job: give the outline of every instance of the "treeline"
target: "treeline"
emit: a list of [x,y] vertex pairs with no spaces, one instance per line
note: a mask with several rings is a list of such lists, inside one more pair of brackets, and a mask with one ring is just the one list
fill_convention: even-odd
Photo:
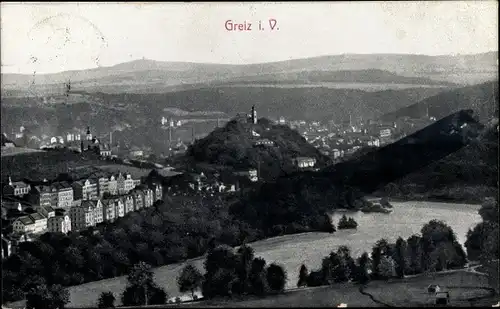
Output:
[[374,246],[370,255],[365,252],[357,258],[352,257],[350,250],[347,246],[342,246],[323,259],[320,269],[308,272],[306,265],[302,265],[299,274],[298,286],[318,286],[344,282],[356,282],[364,284],[370,280],[382,280],[395,277],[402,278],[407,275],[461,268],[466,264],[467,258],[452,229],[442,221],[432,220],[421,228],[421,236],[413,235],[406,240],[399,237],[395,243],[390,243],[384,239],[379,240]]
[[34,242],[25,242],[20,244],[16,253],[3,260],[3,284],[2,295],[4,301],[14,301],[22,299],[32,276],[39,276],[45,279],[48,285],[57,284],[70,286],[128,274],[132,266],[142,261],[155,267],[178,262],[205,254],[210,245],[217,244],[239,245],[245,241],[249,242],[264,238],[264,234],[252,228],[248,224],[233,219],[227,212],[227,201],[218,198],[190,198],[183,197],[163,202],[156,202],[153,207],[129,214],[113,223],[103,224],[88,230],[67,235],[56,233],[46,233]]
[[218,246],[209,250],[204,264],[206,272],[202,277],[197,269],[190,265],[185,266],[178,278],[178,284],[181,292],[190,290],[194,297],[194,289],[201,288],[204,299],[249,295],[255,295],[262,296],[268,294],[274,294],[283,292],[287,278],[286,272],[282,266],[274,263],[267,265],[265,259],[259,257],[255,257],[253,248],[244,245],[235,250],[226,246]]
[[348,188],[337,186],[332,186],[331,181],[328,177],[317,176],[312,174],[299,174],[293,177],[281,178],[277,183],[265,183],[260,187],[232,205],[229,211],[236,219],[247,223],[256,229],[262,231],[267,236],[271,237],[286,234],[315,231],[335,232],[329,213],[336,209],[346,209],[357,210],[372,203],[363,198],[361,193],[354,188]]

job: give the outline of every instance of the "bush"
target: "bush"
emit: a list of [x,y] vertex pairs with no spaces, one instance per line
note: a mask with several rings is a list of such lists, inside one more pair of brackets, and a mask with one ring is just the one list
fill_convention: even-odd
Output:
[[310,287],[315,287],[324,285],[325,283],[323,274],[321,270],[316,270],[318,271],[311,271],[307,278],[307,286]]
[[99,297],[98,302],[98,308],[113,308],[115,307],[114,303],[115,301],[115,297],[113,293],[111,292],[102,292]]
[[356,229],[358,225],[356,221],[351,217],[347,218],[344,214],[339,221],[338,225],[338,229]]
[[266,276],[267,281],[270,291],[275,293],[278,292],[282,292],[284,289],[286,283],[287,277],[286,272],[283,267],[273,263],[273,264],[269,265],[267,269]]

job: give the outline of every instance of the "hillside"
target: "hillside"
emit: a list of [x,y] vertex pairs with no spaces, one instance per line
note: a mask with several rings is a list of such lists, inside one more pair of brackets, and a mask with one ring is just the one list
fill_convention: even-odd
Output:
[[55,179],[60,173],[69,173],[72,171],[80,169],[80,172],[84,172],[84,169],[88,168],[93,169],[94,166],[110,164],[100,160],[96,155],[90,153],[84,154],[75,153],[71,151],[57,150],[53,151],[26,153],[2,157],[1,180],[4,184],[10,176],[13,180],[24,179],[28,179],[32,181],[41,181],[44,179]]
[[289,73],[304,71],[337,71],[382,70],[407,77],[431,79],[437,81],[465,84],[473,84],[494,79],[497,75],[497,69],[498,51],[473,55],[435,56],[396,54],[373,54],[369,55],[353,54],[326,56],[266,63],[239,65],[175,62],[166,62],[150,60],[138,60],[109,67],[103,67],[92,69],[40,75],[2,74],[2,96],[15,94],[17,90],[29,91],[33,93],[60,91],[61,85],[71,80],[78,90],[119,92],[119,87],[123,91],[135,92],[143,90],[162,92],[171,86],[189,84],[219,82],[226,82],[239,78],[245,78],[264,74]]
[[[266,183],[232,206],[231,214],[257,228],[266,231],[275,231],[285,229],[291,229],[295,226],[307,226],[312,223],[310,218],[318,218],[320,214],[340,208],[358,209],[363,205],[362,196],[370,194],[381,186],[401,178],[449,155],[462,148],[473,140],[482,126],[473,119],[471,111],[460,111],[441,120],[397,142],[360,156],[356,159],[330,166],[318,172],[301,172],[279,178],[275,183]],[[455,131],[450,130],[451,126]]]
[[[299,133],[286,126],[273,125],[266,118],[261,118],[256,125],[235,120],[230,121],[223,128],[218,128],[204,138],[196,141],[188,148],[187,157],[198,163],[205,163],[228,166],[235,169],[254,168],[260,168],[260,176],[267,180],[273,180],[281,175],[293,172],[295,169],[291,160],[296,157],[311,157],[316,158],[318,166],[324,166],[328,164],[330,159],[322,154],[305,140]],[[262,138],[275,142],[275,146],[255,146],[254,142]],[[252,130],[258,133],[261,137],[252,137]]]
[[388,195],[395,198],[411,199],[428,198],[432,199],[464,201],[481,201],[484,196],[496,196],[498,192],[498,157],[499,153],[498,142],[498,130],[494,127],[489,127],[475,140],[465,147],[434,163],[378,189],[376,195]]
[[493,82],[489,82],[443,92],[431,97],[425,99],[420,102],[402,108],[390,113],[384,115],[380,118],[387,121],[394,121],[399,118],[403,117],[418,118],[424,117],[428,109],[429,116],[433,116],[439,119],[455,112],[461,109],[467,109],[472,108],[480,119],[484,120],[490,118],[499,101],[497,81]]

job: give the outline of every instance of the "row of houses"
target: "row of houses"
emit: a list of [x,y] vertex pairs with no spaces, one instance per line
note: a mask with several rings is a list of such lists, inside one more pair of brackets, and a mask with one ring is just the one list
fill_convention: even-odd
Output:
[[4,196],[25,197],[30,203],[42,206],[50,206],[60,208],[69,208],[78,200],[95,200],[102,197],[106,194],[113,195],[121,195],[126,194],[140,184],[140,179],[133,179],[131,175],[119,173],[118,175],[105,176],[94,178],[83,179],[76,181],[71,184],[65,181],[44,185],[45,184],[32,186],[22,181],[13,182],[9,176],[9,183],[5,185],[2,191]]
[[[110,196],[102,199],[88,200],[80,200],[80,202],[70,208],[68,212],[61,210],[57,212],[50,206],[34,206],[35,212],[18,217],[12,221],[13,232],[20,234],[40,234],[46,232],[59,232],[66,233],[70,231],[75,231],[87,228],[98,224],[107,221],[111,222],[128,213],[153,206],[154,202],[162,199],[163,189],[160,184],[153,184],[149,187],[142,185],[138,186],[125,195]],[[20,204],[18,211],[23,211]]]
[[98,224],[104,222],[112,222],[119,218],[124,216],[128,213],[153,206],[152,205],[157,201],[162,199],[163,189],[160,184],[154,184],[148,187],[142,185],[135,188],[130,192],[124,195],[112,196],[106,198],[93,200],[84,200],[78,205],[73,206],[68,213],[71,220],[71,226],[72,230],[81,230]]

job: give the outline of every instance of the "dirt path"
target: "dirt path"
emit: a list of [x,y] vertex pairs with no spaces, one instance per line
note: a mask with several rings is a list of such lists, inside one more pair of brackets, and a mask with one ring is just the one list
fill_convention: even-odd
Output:
[[395,307],[393,306],[378,300],[371,294],[365,291],[365,286],[363,285],[362,284],[359,288],[359,292],[363,295],[367,296],[374,302],[385,307]]

